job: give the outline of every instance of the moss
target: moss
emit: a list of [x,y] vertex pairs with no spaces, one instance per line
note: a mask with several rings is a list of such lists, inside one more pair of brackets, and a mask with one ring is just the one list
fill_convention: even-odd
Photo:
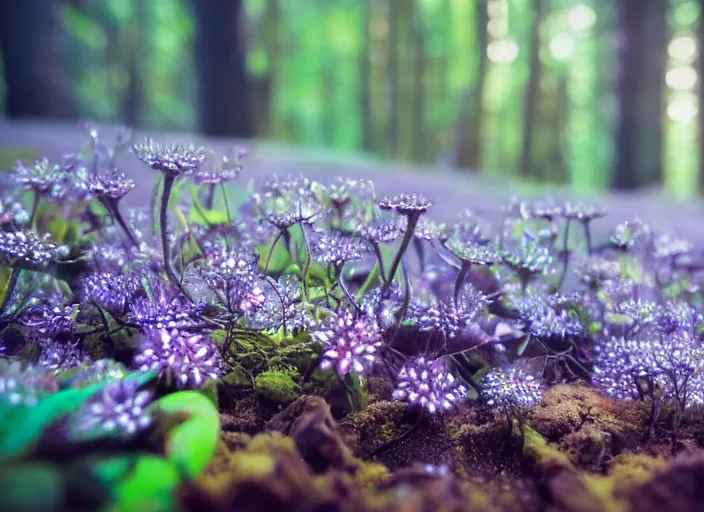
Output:
[[243,370],[239,367],[235,367],[235,368],[224,376],[221,380],[224,384],[235,387],[246,387],[251,385],[249,379]]
[[255,378],[254,387],[257,393],[265,399],[278,404],[286,404],[298,398],[301,394],[300,387],[293,380],[290,375],[282,372],[272,371],[268,371],[260,374]]
[[368,406],[365,410],[351,414],[340,421],[339,428],[343,439],[354,452],[360,455],[369,454],[381,446],[397,438],[408,427],[404,419],[405,405],[394,402],[380,401]]
[[614,449],[620,451],[625,448],[632,448],[639,445],[643,430],[643,415],[642,405],[634,402],[620,402],[604,397],[595,390],[584,386],[570,385],[559,385],[547,390],[541,406],[534,410],[529,420],[531,427],[550,441],[559,442],[566,436],[581,429],[586,424],[598,431],[610,434]]
[[357,483],[363,487],[375,487],[385,480],[389,477],[389,471],[384,464],[370,462],[361,462],[357,468],[354,478]]
[[552,472],[562,470],[571,470],[573,467],[567,455],[558,449],[558,447],[550,443],[541,435],[529,426],[525,424],[524,428],[523,451],[523,455],[530,460],[541,473]]

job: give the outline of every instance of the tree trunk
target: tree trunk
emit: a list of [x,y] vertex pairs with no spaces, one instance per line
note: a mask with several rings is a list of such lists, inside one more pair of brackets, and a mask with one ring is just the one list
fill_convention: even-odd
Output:
[[419,162],[424,161],[426,154],[427,137],[425,131],[426,122],[425,117],[425,76],[426,62],[425,39],[425,29],[422,16],[418,9],[413,9],[412,26],[413,52],[414,73],[413,80],[412,100],[410,104],[412,121],[411,125],[412,133],[412,146],[411,151],[413,160]]
[[[487,50],[488,42],[488,33],[487,28],[488,20],[487,0],[476,0],[475,21],[478,54],[477,71],[475,81],[467,94],[465,112],[465,119],[459,121],[468,126],[461,130],[460,139],[462,145],[459,158],[459,166],[472,171],[477,171],[481,168],[482,156],[482,147],[481,140],[484,117],[483,112],[484,93],[488,66]],[[464,142],[464,134],[468,132],[466,140]]]
[[396,157],[398,152],[398,140],[399,136],[398,131],[399,95],[399,62],[398,39],[398,25],[399,11],[401,7],[398,0],[389,0],[388,7],[388,36],[387,40],[388,56],[388,88],[387,92],[388,98],[387,139],[388,137],[388,154],[393,157]]
[[130,29],[126,35],[126,43],[125,56],[128,81],[122,100],[122,109],[124,121],[128,126],[136,127],[140,125],[144,109],[145,95],[142,71],[142,50],[148,28],[147,24],[148,12],[146,5],[143,1],[138,0],[133,2],[133,7],[135,11],[135,26]]
[[662,176],[662,146],[663,134],[662,123],[664,76],[666,63],[667,29],[667,2],[644,2],[640,0],[618,0],[618,71],[616,90],[618,114],[614,140],[616,154],[611,183],[614,189],[631,189],[660,183]]
[[373,129],[372,106],[371,81],[371,36],[370,26],[372,18],[372,7],[370,4],[371,0],[361,0],[362,19],[362,44],[359,56],[359,71],[360,112],[361,146],[366,151],[372,151]]
[[67,118],[76,116],[76,111],[69,83],[62,65],[59,40],[61,29],[59,14],[59,2],[55,0],[23,0],[21,1],[0,1],[0,52],[2,56],[6,86],[5,111],[7,116],[16,118],[27,117]]
[[540,83],[541,73],[540,50],[541,43],[540,30],[544,14],[545,0],[534,0],[534,17],[531,28],[530,41],[529,70],[529,76],[524,98],[524,110],[522,130],[522,144],[518,169],[521,177],[530,177],[533,173],[533,136],[535,128],[535,120],[540,93]]
[[697,28],[699,48],[699,52],[697,64],[699,78],[698,83],[698,102],[699,106],[698,111],[698,145],[699,153],[698,160],[699,164],[698,169],[698,182],[700,194],[704,194],[704,50],[704,0],[700,0],[700,13]]
[[244,19],[242,0],[191,0],[196,25],[195,54],[198,88],[198,117],[200,130],[207,135],[223,136],[248,137],[252,135],[249,79],[247,75],[243,25]]

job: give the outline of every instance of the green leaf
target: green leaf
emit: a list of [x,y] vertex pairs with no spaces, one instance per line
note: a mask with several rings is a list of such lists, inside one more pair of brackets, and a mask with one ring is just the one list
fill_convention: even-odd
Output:
[[195,478],[208,466],[214,454],[220,438],[220,419],[218,411],[209,398],[197,391],[182,391],[165,396],[152,405],[157,411],[168,414],[185,413],[191,417],[168,432],[166,444],[166,456],[189,478]]
[[223,210],[212,209],[212,210],[206,208],[201,201],[198,195],[198,189],[194,186],[191,190],[191,196],[194,207],[189,211],[188,222],[203,225],[211,225],[226,224],[228,220],[226,212]]
[[65,492],[61,472],[48,465],[40,463],[23,463],[4,467],[0,472],[0,510],[31,512],[48,512],[61,510]]
[[[16,458],[31,449],[41,436],[44,429],[64,415],[77,411],[83,404],[103,387],[107,383],[100,383],[83,388],[63,390],[43,399],[34,407],[15,407],[5,416],[0,424],[0,460]],[[155,372],[146,373],[136,372],[125,377],[125,379],[135,379],[142,385],[155,377]]]
[[115,499],[113,503],[104,509],[104,512],[127,512],[131,511],[150,512],[172,511],[175,507],[175,489],[181,484],[181,478],[177,467],[168,460],[152,455],[143,455],[136,459],[134,467],[129,471],[127,476],[118,484],[114,493]]
[[155,180],[150,199],[150,210],[152,213],[152,225],[153,235],[158,238],[159,234],[159,215],[160,199],[162,192],[163,175],[159,173],[159,177]]

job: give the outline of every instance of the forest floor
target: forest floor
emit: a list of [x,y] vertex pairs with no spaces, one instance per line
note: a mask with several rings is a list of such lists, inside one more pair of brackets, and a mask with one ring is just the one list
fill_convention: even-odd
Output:
[[[531,186],[499,178],[486,177],[466,171],[383,161],[361,153],[341,152],[296,147],[264,141],[240,141],[233,139],[209,139],[195,134],[140,131],[135,134],[135,141],[151,135],[161,142],[193,143],[206,145],[216,151],[224,152],[235,144],[249,149],[244,179],[277,173],[281,175],[303,173],[306,177],[327,183],[339,176],[373,180],[378,196],[407,192],[420,192],[435,202],[430,215],[438,221],[452,221],[464,207],[483,213],[492,223],[500,220],[501,208],[513,194],[523,197],[581,200],[594,203],[606,209],[609,214],[605,219],[593,222],[594,238],[597,243],[605,238],[617,223],[638,217],[658,230],[670,230],[704,249],[704,237],[698,221],[704,218],[704,203],[677,201],[661,190],[651,189],[628,193],[576,193],[567,187],[547,186]],[[24,160],[44,156],[54,160],[68,149],[82,148],[87,142],[87,133],[74,122],[6,121],[0,125],[0,168],[7,168],[18,158]],[[138,186],[126,199],[127,206],[148,205],[151,184],[157,176],[131,155],[126,154],[117,159],[121,168],[137,182]]]

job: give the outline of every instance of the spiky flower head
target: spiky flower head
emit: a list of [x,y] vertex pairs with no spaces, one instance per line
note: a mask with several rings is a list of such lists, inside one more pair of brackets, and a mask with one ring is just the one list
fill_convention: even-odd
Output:
[[206,380],[219,378],[220,372],[220,358],[216,345],[204,335],[191,333],[177,329],[156,328],[148,331],[142,337],[139,344],[138,352],[134,359],[135,366],[142,371],[153,371],[161,373],[168,370],[172,372],[179,388],[199,389],[203,386]]
[[516,416],[523,417],[535,406],[541,402],[543,394],[541,383],[531,375],[527,374],[520,368],[514,366],[507,368],[497,367],[484,376],[481,382],[482,394],[488,406],[499,409],[511,417]]
[[379,207],[383,210],[392,210],[403,216],[410,217],[418,217],[426,212],[432,206],[432,202],[428,201],[422,194],[404,194],[406,193],[390,197],[386,197],[379,203]]
[[21,231],[9,232],[0,231],[0,264],[8,266],[19,266],[28,265],[32,267],[46,268],[49,264],[58,260],[68,254],[68,247],[54,243],[48,234],[41,237],[37,235],[34,231],[25,230]]
[[23,366],[19,362],[0,359],[0,406],[7,405],[11,407],[19,406],[32,407],[37,404],[41,397],[59,390],[55,375],[43,368],[35,366]]
[[64,305],[53,305],[46,303],[35,305],[25,308],[17,318],[17,322],[24,327],[32,339],[42,341],[56,337],[60,335],[71,335],[76,331],[75,319],[79,308],[78,304]]
[[89,275],[84,278],[82,284],[84,300],[94,302],[96,305],[113,314],[121,315],[126,311],[127,303],[134,291],[134,282],[130,280],[127,274],[104,272]]
[[403,234],[405,227],[398,217],[394,219],[376,219],[368,223],[361,224],[356,230],[356,234],[363,239],[373,243],[382,244],[386,244],[394,242]]
[[332,315],[325,321],[318,325],[311,335],[312,340],[321,343],[323,347],[323,353],[320,368],[324,370],[334,369],[339,376],[344,376],[353,371],[360,376],[365,376],[370,372],[376,359],[377,353],[382,343],[382,337],[378,326],[373,318],[365,316],[355,318],[351,312],[346,310]]
[[503,262],[519,274],[534,275],[545,273],[553,260],[552,256],[548,248],[539,244],[527,236],[522,236],[517,242],[512,249],[503,251],[501,255]]
[[18,224],[23,224],[29,221],[29,214],[21,203],[8,198],[4,199],[0,199],[0,227],[11,223]]
[[632,250],[643,245],[652,238],[652,231],[649,225],[637,219],[632,221],[628,221],[620,224],[614,229],[610,239],[611,243],[620,249],[625,250]]
[[471,264],[482,265],[491,265],[499,260],[499,255],[491,248],[483,245],[479,245],[472,241],[460,240],[459,237],[451,237],[446,244],[446,248],[454,255],[463,262]]
[[214,185],[236,180],[239,176],[243,168],[242,159],[247,154],[246,150],[239,148],[234,148],[228,155],[224,155],[217,159],[213,154],[209,159],[205,161],[204,165],[200,166],[189,173],[188,178],[197,185]]
[[163,145],[151,139],[147,139],[142,143],[133,145],[133,151],[140,160],[151,168],[162,172],[173,177],[180,176],[198,169],[204,162],[206,158],[206,150],[202,147],[196,147],[192,144],[187,146],[174,143],[170,145]]
[[150,426],[154,421],[147,408],[153,397],[152,393],[146,390],[140,391],[138,382],[134,380],[120,380],[107,384],[79,410],[74,428],[80,433],[86,433],[97,435],[132,436]]
[[41,343],[41,354],[37,362],[38,366],[54,372],[58,372],[73,368],[77,368],[88,360],[88,356],[80,347],[76,341],[62,342],[54,341],[49,339]]
[[582,338],[585,334],[584,329],[577,315],[567,307],[556,308],[549,302],[549,298],[539,294],[529,293],[512,296],[509,304],[517,310],[521,318],[529,327],[529,334],[542,341]]
[[327,188],[327,197],[332,207],[336,210],[341,213],[350,205],[355,201],[368,201],[374,198],[374,187],[372,181],[338,177],[335,183],[330,184]]
[[156,297],[150,299],[146,297],[140,297],[131,301],[127,315],[128,320],[142,330],[153,329],[180,329],[190,327],[200,321],[205,307],[205,303],[186,301],[179,297],[169,300],[167,294],[161,293]]
[[368,245],[361,239],[355,236],[337,231],[334,232],[322,234],[312,245],[312,252],[315,259],[320,262],[333,264],[336,268],[342,266],[345,262],[360,260],[369,250]]
[[406,402],[410,406],[417,406],[431,414],[450,411],[460,403],[467,394],[467,390],[446,367],[442,359],[429,360],[424,357],[420,357],[403,365],[397,376],[397,385],[393,395],[394,400]]
[[87,181],[87,186],[91,195],[101,199],[107,199],[115,201],[119,201],[125,195],[135,187],[134,181],[126,176],[122,171],[114,167],[110,167],[109,170],[89,177]]
[[17,184],[27,189],[30,189],[39,194],[47,194],[61,181],[64,170],[59,164],[50,164],[46,157],[35,162],[30,166],[26,166],[19,161],[15,169],[14,177]]
[[691,252],[694,246],[687,240],[678,237],[671,233],[663,233],[654,238],[654,255],[656,259],[660,259],[662,260],[676,258],[679,256],[685,255]]
[[565,219],[588,223],[595,219],[600,218],[606,215],[604,211],[593,205],[589,205],[581,202],[577,203],[571,203],[569,202],[563,205],[561,214]]
[[407,318],[415,323],[417,328],[420,332],[434,332],[444,339],[452,339],[465,333],[477,322],[478,313],[489,303],[482,297],[477,296],[478,301],[472,304],[461,300],[458,306],[452,299],[444,301],[435,301],[415,303],[410,306]]

